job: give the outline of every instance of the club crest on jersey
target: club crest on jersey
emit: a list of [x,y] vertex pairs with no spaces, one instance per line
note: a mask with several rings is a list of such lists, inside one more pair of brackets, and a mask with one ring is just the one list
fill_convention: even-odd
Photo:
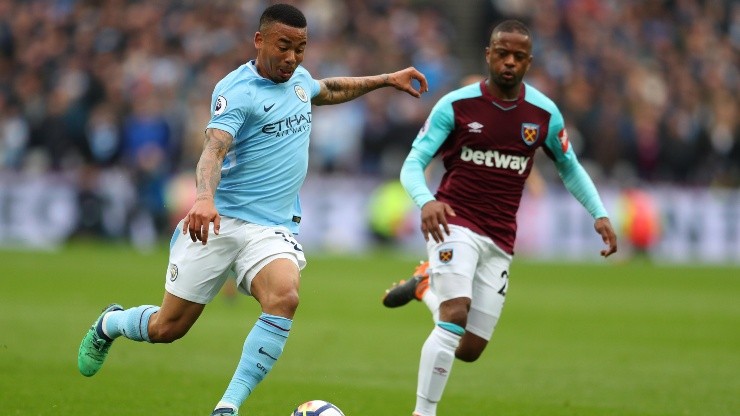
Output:
[[452,260],[453,256],[453,249],[443,249],[438,252],[439,258],[439,260],[443,263],[448,263]]
[[217,98],[214,108],[214,115],[218,115],[222,114],[225,110],[227,106],[227,101],[225,97],[219,95]]
[[305,91],[300,85],[295,85],[294,90],[297,96],[301,101],[305,103],[308,102],[308,97]]
[[537,141],[539,135],[540,127],[538,124],[530,123],[522,123],[521,128],[521,138],[529,147]]

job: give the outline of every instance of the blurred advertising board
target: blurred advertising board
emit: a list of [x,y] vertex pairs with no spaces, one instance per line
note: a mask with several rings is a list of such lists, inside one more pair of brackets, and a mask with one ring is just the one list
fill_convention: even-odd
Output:
[[[720,190],[671,186],[655,186],[639,189],[599,188],[619,236],[620,248],[617,258],[630,258],[639,254],[658,262],[740,264],[740,189]],[[405,197],[393,182],[381,182],[377,178],[312,175],[307,179],[301,194],[303,212],[299,240],[309,252],[329,251],[334,252],[359,253],[383,244],[420,256],[424,254],[424,242],[419,231],[419,210],[407,200],[392,200]],[[76,233],[90,211],[83,205],[85,201],[74,181],[54,176],[36,176],[0,175],[0,247],[52,248],[65,242]],[[525,193],[519,213],[516,257],[548,260],[581,261],[598,261],[602,242],[593,229],[593,222],[579,203],[559,184],[538,195]],[[108,232],[106,238],[131,238],[125,231],[128,211],[136,208],[129,184],[108,181],[100,192],[109,195],[100,215]],[[182,216],[182,206],[173,213],[173,223]],[[388,184],[393,185],[392,192],[379,193]],[[385,218],[389,223],[380,230],[378,226]],[[163,242],[172,234],[170,230],[163,234]]]

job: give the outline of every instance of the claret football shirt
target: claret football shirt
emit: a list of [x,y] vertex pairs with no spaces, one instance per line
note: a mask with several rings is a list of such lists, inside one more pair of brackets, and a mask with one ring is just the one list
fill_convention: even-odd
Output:
[[[554,103],[531,85],[523,84],[518,99],[510,101],[501,100],[491,95],[483,81],[453,91],[446,95],[436,104],[414,142],[402,172],[402,182],[419,207],[433,199],[448,203],[456,211],[456,217],[448,217],[448,223],[464,226],[480,234],[488,236],[502,249],[513,254],[517,226],[516,217],[526,180],[532,169],[535,151],[541,147],[561,171],[577,165],[576,178],[592,185],[577,161],[576,155],[569,144],[562,115]],[[446,170],[435,196],[430,193],[423,179],[423,169],[438,154]],[[586,189],[587,205],[593,215],[606,216],[595,189]]]

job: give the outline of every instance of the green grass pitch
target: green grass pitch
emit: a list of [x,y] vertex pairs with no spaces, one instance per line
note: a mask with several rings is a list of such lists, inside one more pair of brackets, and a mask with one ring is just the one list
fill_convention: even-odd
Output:
[[[740,268],[690,266],[670,267],[643,263],[546,264],[516,259],[512,268],[507,304],[491,345],[476,364],[456,362],[439,414],[450,416],[508,415],[513,416],[615,416],[740,415]],[[83,334],[102,308],[115,300],[123,305],[160,304],[168,255],[164,248],[145,255],[121,246],[76,244],[55,252],[0,251],[0,414],[66,416],[90,415],[208,415],[233,373],[245,335],[259,315],[255,300],[241,296],[233,303],[217,297],[186,337],[170,345],[149,345],[123,340],[116,342],[102,371],[90,379],[79,375],[76,366],[77,349]],[[325,399],[338,405],[348,416],[409,415],[413,407],[419,350],[433,324],[424,306],[416,302],[396,310],[383,309],[379,297],[390,282],[405,277],[414,268],[415,260],[383,251],[355,258],[308,253],[309,264],[302,276],[301,303],[284,356],[241,409],[244,416],[287,416],[297,404],[310,399]]]

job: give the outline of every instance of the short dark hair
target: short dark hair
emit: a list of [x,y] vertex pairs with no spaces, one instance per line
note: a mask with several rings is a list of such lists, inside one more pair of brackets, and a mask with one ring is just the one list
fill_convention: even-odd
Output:
[[519,33],[528,37],[531,39],[531,35],[530,31],[526,25],[520,21],[514,19],[510,19],[502,22],[495,26],[491,34],[491,39],[496,34],[501,32],[508,33]]
[[265,26],[275,22],[281,23],[296,28],[304,28],[308,25],[306,19],[303,13],[297,8],[288,4],[274,4],[265,9],[260,18],[259,25],[260,32]]

